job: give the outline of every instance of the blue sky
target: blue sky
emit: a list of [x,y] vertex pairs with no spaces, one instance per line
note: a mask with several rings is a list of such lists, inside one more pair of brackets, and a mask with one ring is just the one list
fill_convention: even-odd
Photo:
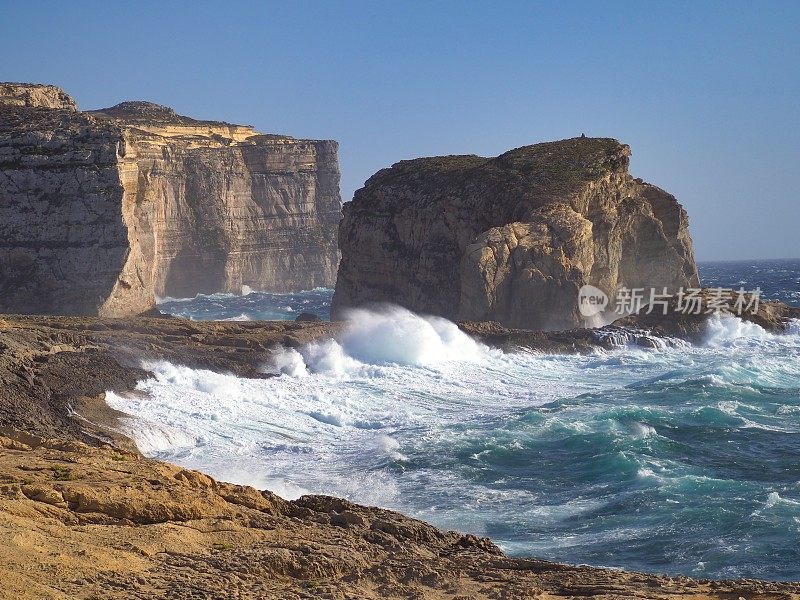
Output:
[[471,153],[490,156],[522,145],[581,134],[616,137],[633,147],[632,173],[673,192],[688,210],[699,260],[800,256],[800,203],[797,198],[800,157],[800,2],[421,2],[49,2],[0,0],[0,80],[56,83],[66,89],[84,109],[101,108],[123,100],[144,99],[170,105],[183,114],[256,125],[261,131],[340,141],[343,198],[347,201],[373,172],[402,159],[430,155]]

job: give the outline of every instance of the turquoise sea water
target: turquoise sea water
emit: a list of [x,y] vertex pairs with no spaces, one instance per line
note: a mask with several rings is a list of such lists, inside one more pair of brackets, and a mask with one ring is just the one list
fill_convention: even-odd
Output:
[[[385,314],[359,313],[344,339],[276,353],[263,368],[280,376],[253,381],[164,363],[152,364],[156,376],[140,386],[150,397],[109,397],[111,404],[137,417],[126,425],[146,453],[210,472],[217,477],[266,487],[290,498],[306,492],[327,493],[400,510],[443,527],[490,536],[511,554],[701,577],[751,577],[800,580],[800,322],[787,335],[773,335],[734,319],[715,320],[705,344],[658,351],[629,348],[582,357],[499,352],[473,343],[448,322],[396,310]],[[761,287],[765,295],[796,303],[800,289],[800,260],[772,263],[721,263],[700,265],[705,285]],[[256,309],[264,314],[291,303],[275,295]],[[319,289],[306,298],[298,294],[291,301],[324,303],[325,293]],[[191,308],[196,301],[174,303],[197,319],[212,314]],[[250,314],[232,296],[231,318]],[[225,312],[226,298],[216,297],[217,311]]]
[[162,312],[196,320],[294,320],[298,314],[305,312],[313,313],[325,320],[330,320],[330,304],[334,290],[325,288],[317,288],[313,290],[296,293],[278,293],[253,291],[240,295],[225,293],[201,294],[193,298],[180,299],[168,298],[159,302],[159,308]]

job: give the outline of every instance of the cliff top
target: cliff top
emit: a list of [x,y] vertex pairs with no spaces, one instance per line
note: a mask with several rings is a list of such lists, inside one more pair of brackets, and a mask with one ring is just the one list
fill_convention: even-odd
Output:
[[385,178],[416,173],[422,170],[427,174],[443,174],[464,173],[471,170],[489,167],[495,167],[517,172],[546,172],[552,175],[587,176],[592,177],[601,172],[627,169],[630,152],[629,146],[611,138],[576,137],[557,141],[545,142],[525,146],[510,150],[496,157],[490,158],[473,155],[455,155],[428,157],[399,161],[388,168],[380,171],[367,181],[379,181]]
[[356,199],[371,197],[369,190],[380,187],[405,188],[408,192],[404,198],[430,198],[471,195],[497,198],[500,202],[504,198],[513,199],[515,203],[527,201],[528,206],[540,205],[553,198],[561,198],[578,189],[583,183],[597,179],[608,173],[626,174],[629,163],[630,147],[612,138],[577,137],[564,140],[540,143],[514,149],[492,158],[469,155],[440,156],[401,161],[374,174],[356,194]]
[[222,121],[200,120],[178,114],[175,110],[170,107],[147,101],[136,100],[138,101],[125,101],[111,107],[88,111],[94,115],[108,117],[131,124],[164,124],[194,126],[218,126],[252,128],[252,126],[234,124]]
[[60,88],[54,85],[7,82],[0,82],[0,105],[19,107],[59,109],[77,111],[77,106],[74,100]]
[[552,178],[569,178],[591,179],[606,172],[628,171],[630,147],[612,138],[599,138],[577,137],[558,141],[540,143],[511,150],[495,158],[490,161],[500,166],[518,171],[545,172]]
[[[337,144],[331,140],[309,139],[296,139],[289,135],[261,133],[252,126],[212,120],[201,120],[179,114],[170,107],[152,102],[139,100],[122,102],[110,107],[87,111],[78,111],[75,101],[59,87],[47,84],[0,82],[0,128],[12,131],[22,131],[37,127],[59,128],[68,127],[74,122],[84,125],[88,119],[93,125],[103,121],[106,126],[125,126],[159,136],[197,140],[203,137],[223,141],[227,138],[235,143],[262,144],[289,143],[314,143]],[[33,113],[24,109],[55,109]],[[65,114],[64,110],[74,114]]]

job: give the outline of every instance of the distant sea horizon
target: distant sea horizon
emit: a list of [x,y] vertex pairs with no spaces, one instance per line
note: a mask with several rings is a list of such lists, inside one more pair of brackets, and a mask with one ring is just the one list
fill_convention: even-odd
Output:
[[780,257],[776,258],[744,258],[722,259],[712,260],[714,259],[696,259],[696,264],[719,263],[740,263],[757,262],[780,261],[795,261],[800,260],[800,257]]

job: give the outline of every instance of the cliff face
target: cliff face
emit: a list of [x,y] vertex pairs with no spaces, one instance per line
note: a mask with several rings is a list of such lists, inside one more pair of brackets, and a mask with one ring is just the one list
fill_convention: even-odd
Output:
[[452,156],[403,161],[376,173],[344,208],[344,218],[340,225],[339,243],[342,256],[334,299],[334,311],[374,302],[393,302],[421,312],[474,321],[495,320],[513,328],[556,329],[579,326],[584,322],[578,310],[578,290],[585,284],[595,285],[612,295],[620,288],[672,288],[699,284],[685,212],[672,195],[628,175],[630,149],[613,139],[577,138],[519,148],[492,159],[471,156]]
[[15,84],[0,87],[9,100],[0,104],[0,310],[6,312],[37,312],[123,316],[143,312],[154,306],[155,296],[184,296],[221,291],[239,293],[243,286],[270,291],[289,291],[334,285],[337,265],[336,228],[340,214],[337,143],[258,134],[252,127],[189,119],[168,108],[144,102],[127,102],[101,111],[79,112],[66,94]]

